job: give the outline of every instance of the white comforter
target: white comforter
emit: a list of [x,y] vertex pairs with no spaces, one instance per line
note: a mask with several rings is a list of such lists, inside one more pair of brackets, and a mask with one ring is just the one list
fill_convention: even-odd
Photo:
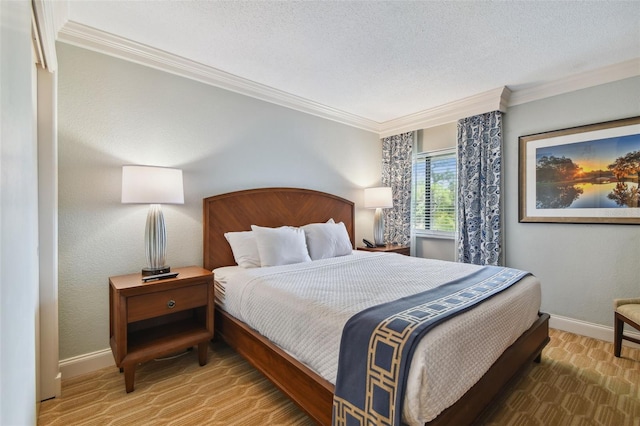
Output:
[[[249,269],[226,267],[213,270],[218,290],[219,303],[230,314],[246,323],[332,383],[335,383],[342,327],[352,315],[368,307],[432,288],[475,271],[479,266],[410,257],[395,254],[354,251],[352,255],[290,265]],[[529,275],[512,287],[475,308],[436,327],[421,341],[412,360],[403,407],[403,421],[411,425],[419,425],[431,420],[461,397],[487,370],[507,347],[513,343],[536,320],[540,304],[540,288],[538,280]]]

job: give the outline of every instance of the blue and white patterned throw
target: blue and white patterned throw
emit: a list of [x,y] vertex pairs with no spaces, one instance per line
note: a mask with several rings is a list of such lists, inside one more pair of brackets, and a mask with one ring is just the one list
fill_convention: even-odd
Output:
[[414,351],[421,337],[435,326],[447,319],[471,308],[475,305],[508,288],[529,273],[515,269],[493,266],[486,266],[472,274],[427,291],[367,309],[351,317],[343,329],[333,407],[333,425],[339,426],[400,425],[405,381]]

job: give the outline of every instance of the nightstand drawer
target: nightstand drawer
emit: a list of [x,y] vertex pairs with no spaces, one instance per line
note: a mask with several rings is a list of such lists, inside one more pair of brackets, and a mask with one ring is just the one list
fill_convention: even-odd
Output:
[[198,307],[207,305],[208,283],[201,284],[163,291],[135,296],[128,298],[127,309],[127,322],[129,323]]

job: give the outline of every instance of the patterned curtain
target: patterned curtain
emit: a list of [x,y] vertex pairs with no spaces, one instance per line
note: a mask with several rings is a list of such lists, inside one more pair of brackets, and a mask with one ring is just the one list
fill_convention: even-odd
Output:
[[382,139],[382,186],[388,186],[392,188],[393,200],[393,208],[383,210],[385,217],[385,242],[406,245],[410,244],[411,226],[411,184],[412,162],[412,149],[415,131]]
[[500,265],[502,261],[501,197],[502,115],[501,111],[496,111],[459,120],[457,125],[458,141],[458,248],[458,261],[483,265]]

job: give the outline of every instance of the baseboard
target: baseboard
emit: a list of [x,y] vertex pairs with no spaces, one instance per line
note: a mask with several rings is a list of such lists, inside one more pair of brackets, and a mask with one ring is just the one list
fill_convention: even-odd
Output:
[[[552,328],[584,336],[609,342],[613,342],[614,338],[614,332],[613,327],[609,327],[570,318],[555,315],[551,315],[549,326]],[[624,340],[623,341],[623,345],[635,348],[640,348],[640,345]],[[625,334],[640,339],[640,333],[635,332],[625,331]]]
[[55,378],[54,382],[55,390],[55,397],[61,397],[62,393],[62,373],[60,372],[59,371]]
[[[60,362],[60,370],[62,378],[66,379],[95,371],[106,367],[115,366],[115,364],[112,353],[110,349],[99,351],[65,359]],[[557,315],[551,315],[549,326],[552,328],[580,335],[610,342],[613,342],[613,328]],[[631,342],[623,341],[623,345],[636,348],[640,348],[640,346]],[[626,331],[626,334],[640,339],[640,333]]]
[[110,366],[115,366],[113,355],[110,349],[106,349],[62,360],[61,360],[59,365],[63,380],[66,379],[89,373]]

